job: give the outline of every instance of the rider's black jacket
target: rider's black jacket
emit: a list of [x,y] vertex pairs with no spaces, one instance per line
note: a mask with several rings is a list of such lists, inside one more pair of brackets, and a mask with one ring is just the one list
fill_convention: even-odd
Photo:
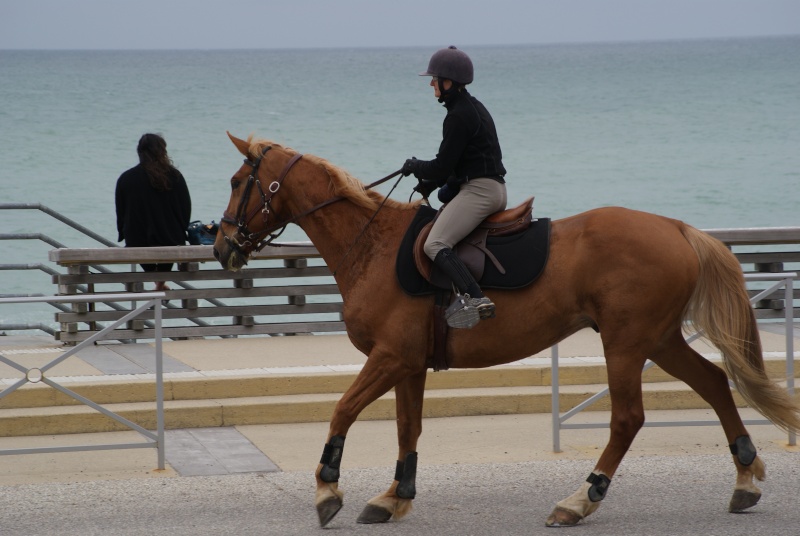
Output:
[[445,97],[444,105],[448,111],[443,123],[443,138],[436,158],[428,161],[418,161],[413,173],[417,178],[436,181],[438,186],[443,186],[446,182],[459,184],[475,178],[488,177],[504,182],[505,169],[502,163],[502,155],[493,119],[483,104],[468,93],[465,87],[458,91],[454,91]]

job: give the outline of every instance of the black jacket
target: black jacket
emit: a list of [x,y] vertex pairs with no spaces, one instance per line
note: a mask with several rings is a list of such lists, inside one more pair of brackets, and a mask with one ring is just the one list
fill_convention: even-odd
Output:
[[127,247],[167,246],[184,245],[186,241],[186,232],[191,216],[191,201],[189,191],[184,178],[178,170],[173,168],[171,179],[172,189],[167,191],[159,191],[152,186],[141,164],[124,172],[117,181],[115,196],[118,236],[118,241],[125,240]]
[[414,175],[422,180],[435,180],[438,186],[443,186],[451,176],[457,185],[468,180],[481,177],[492,177],[504,182],[502,178],[506,172],[502,162],[502,154],[493,119],[484,105],[464,89],[454,92],[445,99],[445,106],[448,111],[443,123],[443,137],[436,159],[418,162]]

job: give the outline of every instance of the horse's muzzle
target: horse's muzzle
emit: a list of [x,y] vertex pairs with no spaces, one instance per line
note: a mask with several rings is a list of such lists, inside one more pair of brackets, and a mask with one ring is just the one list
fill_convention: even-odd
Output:
[[247,258],[234,248],[232,248],[228,242],[222,242],[222,244],[215,244],[213,248],[214,257],[218,260],[223,268],[230,271],[239,271],[243,266],[247,264]]

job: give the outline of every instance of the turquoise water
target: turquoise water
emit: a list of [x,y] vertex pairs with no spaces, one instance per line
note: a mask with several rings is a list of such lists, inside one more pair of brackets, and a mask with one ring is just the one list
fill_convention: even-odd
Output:
[[[252,133],[328,159],[368,183],[397,169],[407,157],[432,158],[439,143],[444,112],[419,72],[426,68],[430,48],[374,49],[217,51],[0,51],[0,202],[41,202],[112,240],[116,238],[113,193],[118,174],[136,164],[136,142],[146,130],[164,133],[172,159],[190,184],[196,220],[218,219],[228,197],[227,180],[242,160],[225,135],[226,129],[243,138]],[[535,194],[537,214],[557,218],[600,206],[620,205],[676,217],[702,228],[798,226],[800,172],[800,36],[779,38],[666,42],[465,48],[477,67],[472,93],[485,103],[495,118],[508,171],[510,203]],[[0,211],[3,233],[44,232],[71,247],[92,247],[96,244],[38,213]],[[0,293],[50,293],[55,289],[41,272],[4,272]],[[3,263],[44,262],[49,245],[33,241],[1,241]],[[407,200],[414,181],[406,179],[393,196]],[[283,236],[288,239],[305,239],[296,227]]]

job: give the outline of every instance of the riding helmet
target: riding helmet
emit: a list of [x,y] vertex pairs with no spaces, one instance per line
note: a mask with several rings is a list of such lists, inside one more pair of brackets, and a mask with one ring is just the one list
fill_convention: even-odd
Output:
[[458,84],[465,85],[470,84],[473,80],[473,75],[474,71],[472,62],[468,55],[454,46],[451,46],[447,48],[441,49],[434,53],[430,59],[428,67],[426,71],[420,74],[420,76],[434,76],[445,79],[449,79]]

